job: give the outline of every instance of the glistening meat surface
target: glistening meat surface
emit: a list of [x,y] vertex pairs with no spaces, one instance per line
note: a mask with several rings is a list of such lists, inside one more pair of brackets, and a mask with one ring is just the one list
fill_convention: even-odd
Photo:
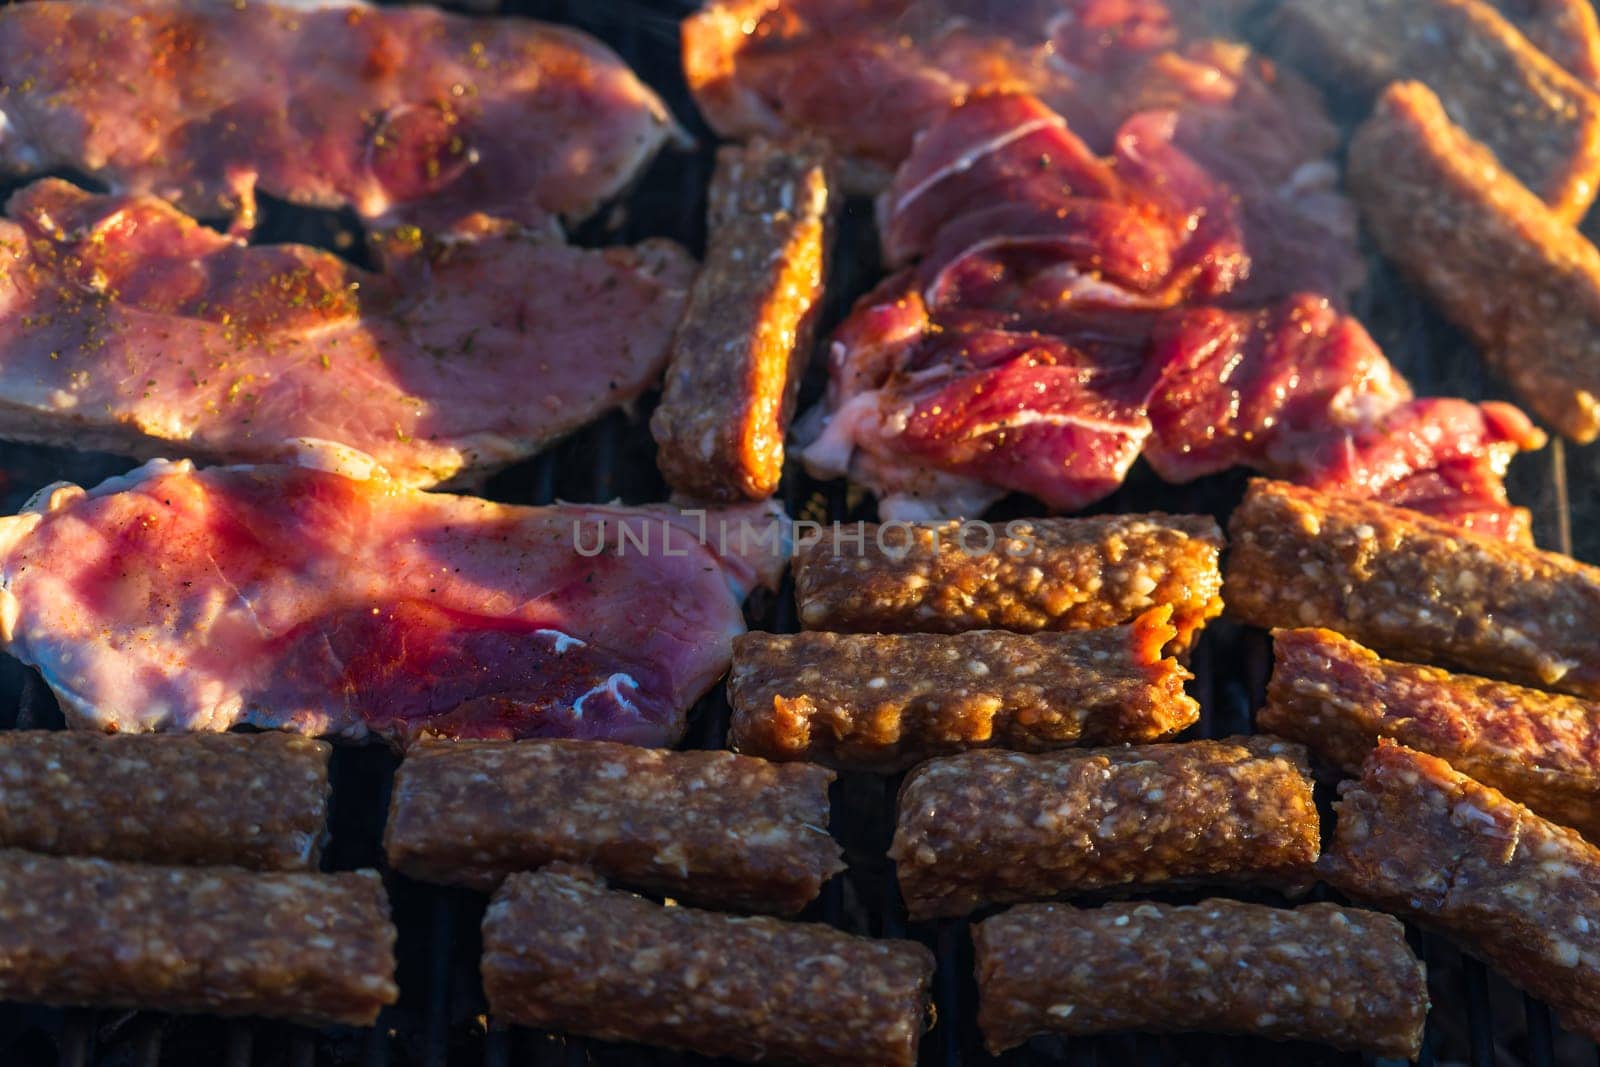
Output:
[[808,467],[819,476],[846,474],[877,491],[885,518],[936,518],[977,514],[1008,490],[1028,492],[1060,512],[1078,509],[1112,492],[1123,479],[1151,432],[1144,410],[1152,383],[1141,356],[1148,313],[1113,308],[1091,319],[1072,341],[1031,330],[943,326],[902,275],[866,298],[837,332],[830,354],[831,379],[827,412],[812,424],[819,432],[803,455]]
[[1218,41],[1202,60],[1173,56],[1157,80],[1143,86],[1110,136],[1098,139],[1037,95],[1000,91],[978,93],[928,125],[878,205],[886,256],[898,264],[919,257],[929,303],[944,304],[992,295],[995,281],[973,287],[973,279],[1005,278],[1043,303],[1070,297],[1118,305],[1163,306],[1194,300],[1218,300],[1249,307],[1302,290],[1341,297],[1359,285],[1364,273],[1355,241],[1355,214],[1337,190],[1324,117],[1314,101],[1287,104],[1269,87],[1257,84],[1246,98],[1224,97],[1195,112],[1192,101],[1218,82],[1229,83],[1243,58]]
[[1015,303],[932,311],[904,273],[866,297],[836,333],[830,355],[831,383],[826,405],[806,419],[814,436],[803,458],[816,475],[847,475],[877,492],[886,519],[976,515],[1010,491],[1028,493],[1058,512],[1080,509],[1115,491],[1140,453],[1163,479],[1180,483],[1240,465],[1349,496],[1378,498],[1516,541],[1529,538],[1528,514],[1509,504],[1502,477],[1516,452],[1542,446],[1545,437],[1515,407],[1450,399],[1417,399],[1359,323],[1317,298],[1299,295],[1255,313],[1207,307],[1154,310],[1067,302],[1018,315]]
[[661,101],[608,48],[584,34],[523,19],[464,19],[425,6],[381,8],[358,3],[164,0],[41,0],[0,10],[0,167],[29,174],[66,167],[104,180],[117,191],[160,195],[203,217],[234,216],[245,229],[254,223],[256,189],[301,205],[352,208],[366,220],[403,219],[445,226],[478,210],[530,223],[586,216],[637,174],[673,130]]
[[413,486],[474,479],[635,398],[658,379],[694,268],[678,246],[654,240],[633,249],[580,249],[477,217],[437,242],[403,228],[382,241],[387,270],[376,275],[314,248],[292,245],[250,246],[200,225],[157,198],[91,195],[56,179],[31,184],[12,198],[0,236],[0,436],[152,456],[178,454],[228,461],[267,461],[282,457],[286,439],[312,437],[337,441],[374,455],[396,479]]
[[755,582],[774,583],[783,559],[773,542],[775,514],[755,505],[728,515],[726,552],[714,517],[707,537],[674,510],[594,506],[519,507],[401,488],[356,453],[328,447],[306,451],[305,466],[228,467],[196,472],[189,463],[156,461],[88,492],[63,482],[41,493],[33,510],[0,521],[0,634],[7,651],[41,670],[74,725],[118,731],[221,730],[241,724],[360,739],[373,735],[401,744],[422,734],[475,738],[581,737],[666,746],[681,737],[687,708],[728,668],[732,638],[743,632],[742,597]]
[[1233,312],[1204,307],[1172,311],[1157,322],[1146,357],[1161,375],[1148,404],[1153,433],[1142,454],[1163,479],[1179,483],[1239,466],[1350,497],[1380,499],[1513,540],[1530,538],[1528,512],[1511,506],[1502,479],[1517,452],[1542,447],[1546,438],[1519,409],[1497,401],[1478,404],[1454,398],[1417,398],[1358,321],[1333,310],[1326,301],[1300,296],[1257,312]]
[[1117,126],[1136,111],[1175,107],[1183,111],[1196,143],[1210,143],[1218,153],[1260,164],[1264,156],[1275,161],[1264,176],[1291,173],[1333,147],[1334,131],[1302,90],[1283,88],[1291,80],[1243,46],[1207,41],[1236,3],[1149,0],[1025,0],[1003,4],[973,0],[711,0],[682,26],[684,69],[699,108],[716,130],[727,138],[804,131],[826,138],[846,164],[846,181],[859,191],[879,190],[911,152],[917,136],[952,106],[985,89],[1035,93],[1064,115],[1096,150],[1105,151]]

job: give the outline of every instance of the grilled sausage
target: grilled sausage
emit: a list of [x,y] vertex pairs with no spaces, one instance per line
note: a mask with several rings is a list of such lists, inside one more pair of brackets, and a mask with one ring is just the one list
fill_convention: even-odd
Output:
[[229,865],[265,870],[315,870],[325,838],[331,746],[324,742],[282,734],[105,734],[89,730],[0,732],[0,846],[46,853],[190,866]]
[[1412,79],[1428,84],[1442,99],[1452,119],[1487,146],[1568,225],[1580,219],[1594,199],[1600,171],[1600,96],[1529,42],[1511,22],[1482,0],[1286,0],[1274,13],[1274,49],[1336,91],[1375,97],[1391,82]]
[[901,789],[892,850],[902,894],[912,918],[963,915],[983,905],[1052,898],[1071,893],[1203,883],[1266,884],[1293,891],[1308,887],[1319,850],[1319,824],[1303,747],[1266,736],[1242,738],[1033,755],[988,751],[932,760],[910,773]]
[[1064,633],[1017,634],[1004,631],[975,631],[957,635],[919,634],[749,633],[736,639],[728,690],[732,713],[730,745],[740,751],[780,760],[806,759],[845,768],[893,774],[931,757],[983,746],[1039,752],[1082,744],[1156,741],[1197,722],[1200,707],[1183,689],[1189,672],[1162,651],[1175,637],[1170,605],[1149,610],[1130,626]]
[[1523,988],[1554,1007],[1566,1026],[1593,1039],[1600,1038],[1600,851],[1571,830],[1552,824],[1498,791],[1459,773],[1442,760],[1385,740],[1366,761],[1362,778],[1340,787],[1334,840],[1320,866],[1321,877],[1349,896],[1441,929]]
[[1560,824],[1576,828],[1592,840],[1600,840],[1600,704],[1436,668],[1382,659],[1357,643],[1326,629],[1277,630],[1274,635],[1274,666],[1266,703],[1257,716],[1258,728],[1303,743],[1351,774],[1356,773],[1383,736],[1436,756]]
[[1345,634],[1379,652],[1409,660],[1435,663],[1582,696],[1600,697],[1600,648],[1592,638],[1600,629],[1600,569],[1561,555],[1477,534],[1413,512],[1368,501],[1349,500],[1282,483],[1257,480],[1233,515],[1226,587],[1230,615],[1262,627],[1323,626]]
[[625,885],[714,907],[794,913],[816,897],[824,881],[842,869],[839,848],[827,832],[831,772],[813,765],[781,765],[723,751],[661,751],[602,741],[532,740],[513,743],[422,743],[412,748],[396,774],[384,843],[392,867],[419,879],[492,891],[507,874],[561,861],[586,864]]
[[1309,1040],[1343,1049],[1413,1059],[1419,1054],[1429,1001],[1424,969],[1407,944],[1402,923],[1384,914],[1326,904],[1285,909],[1213,898],[1187,908],[1147,902],[1112,904],[1090,911],[1059,904],[1020,905],[974,926],[980,1026],[990,1051],[996,1054],[1041,1033],[1084,1035],[1130,1030],[1162,1033],[1200,1031],[1257,1035],[1282,1040]]
[[661,471],[673,488],[696,499],[723,501],[766,498],[777,490],[784,459],[784,440],[811,351],[824,290],[831,233],[839,202],[822,145],[805,139],[781,144],[758,138],[747,144],[722,146],[710,187],[708,250],[672,344],[662,399],[651,419]]
[[258,872],[226,867],[166,867],[0,850],[0,998],[60,1005],[91,1005],[162,1011],[274,1017],[309,1023],[372,1024],[383,1006],[396,1002],[394,933],[383,883],[374,870],[334,874]]
[[492,1013],[515,1024],[553,1028],[608,1040],[633,1041],[750,1061],[902,1067],[913,1065],[924,1026],[933,956],[919,943],[859,938],[822,925],[728,916],[681,907],[664,907],[630,894],[607,889],[574,869],[559,866],[509,877],[493,899],[483,921],[483,984]]
[[1348,180],[1380,250],[1414,280],[1447,317],[1473,338],[1490,368],[1510,383],[1522,401],[1566,436],[1584,443],[1600,435],[1600,358],[1593,341],[1600,328],[1600,249],[1521,185],[1491,153],[1451,122],[1437,98],[1424,86],[1410,82],[1392,87],[1352,141]]
[[973,629],[1002,629],[1023,632],[1100,628],[1127,623],[1154,605],[1173,605],[1174,651],[1187,652],[1208,620],[1221,613],[1219,558],[1223,534],[1210,517],[1149,514],[1021,521],[976,529],[957,522],[864,526],[818,537],[797,555],[794,565],[796,599],[805,629],[871,633],[910,632],[956,633]]

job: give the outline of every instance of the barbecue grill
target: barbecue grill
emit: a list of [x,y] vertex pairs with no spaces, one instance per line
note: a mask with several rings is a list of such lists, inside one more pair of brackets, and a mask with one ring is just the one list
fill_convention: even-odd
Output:
[[[228,1067],[329,1064],[394,1065],[656,1065],[713,1063],[700,1058],[502,1027],[488,1017],[477,975],[483,897],[388,876],[399,935],[400,1001],[370,1029],[314,1031],[273,1022],[0,1004],[0,1065],[20,1067],[224,1064]],[[625,202],[579,229],[580,244],[668,236],[699,250],[712,138],[697,118],[679,72],[676,27],[692,0],[477,0],[466,5],[575,24],[613,45],[664,98],[700,141],[697,151],[665,154]],[[863,934],[920,939],[935,951],[940,966],[934,987],[938,1024],[922,1042],[922,1064],[986,1064],[974,1021],[972,957],[965,921],[907,924],[887,858],[897,781],[845,774],[833,789],[833,826],[851,865],[802,916]],[[1428,964],[1433,1002],[1421,1064],[1593,1064],[1600,1050],[1554,1026],[1549,1011],[1439,938],[1412,930],[1412,940]],[[642,411],[610,416],[536,459],[494,476],[484,490],[491,498],[520,503],[666,499]],[[1375,261],[1357,312],[1395,363],[1423,393],[1481,398],[1497,395],[1468,344]],[[1312,1046],[1218,1037],[1133,1035],[1091,1039],[1039,1039],[1000,1058],[1007,1065],[1343,1064],[1376,1060]],[[1576,450],[1557,441],[1513,467],[1512,497],[1532,508],[1538,543],[1600,563],[1600,526],[1590,485],[1600,484],[1600,446]],[[1194,654],[1192,690],[1204,709],[1194,737],[1248,732],[1270,669],[1266,638],[1223,621],[1211,625]],[[396,757],[380,747],[339,749],[333,760],[332,840],[323,866],[345,869],[381,864],[380,839]],[[14,512],[34,489],[61,477],[90,485],[133,464],[113,457],[7,444],[0,449],[0,506]],[[1239,473],[1173,488],[1140,469],[1100,510],[1207,512],[1224,519],[1244,487]],[[825,324],[834,322],[879,276],[870,207],[852,202],[842,222]],[[360,255],[354,217],[265,204],[259,240],[300,240]],[[0,660],[0,728],[59,728],[64,724],[53,697],[34,673],[7,658]],[[870,504],[840,483],[817,484],[791,464],[782,498],[790,515],[821,521],[870,518]],[[728,709],[719,687],[694,710],[686,744],[700,748],[723,747]],[[779,597],[756,598],[747,609],[752,627],[787,632],[798,628],[787,586]],[[801,405],[815,401],[823,384],[812,374]],[[1025,502],[1000,505],[1022,515]]]

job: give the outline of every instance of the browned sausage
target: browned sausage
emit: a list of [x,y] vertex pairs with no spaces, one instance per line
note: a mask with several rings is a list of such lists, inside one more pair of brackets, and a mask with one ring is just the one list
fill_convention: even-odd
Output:
[[932,953],[915,942],[859,938],[823,925],[734,917],[682,907],[667,907],[602,886],[576,870],[560,866],[508,877],[494,897],[483,921],[483,984],[492,1013],[506,1021],[611,1040],[638,1042],[758,1062],[911,1067],[924,1029],[928,989],[934,967]]
[[1593,1039],[1600,1038],[1600,851],[1574,831],[1550,823],[1505,795],[1458,772],[1442,760],[1384,740],[1368,759],[1361,779],[1343,784],[1336,812],[1335,838],[1321,864],[1322,877],[1349,896],[1437,927],[1557,1011],[1565,1025]]
[[1221,613],[1219,558],[1223,533],[1210,517],[1151,514],[1015,521],[998,528],[953,522],[851,527],[824,531],[795,557],[795,594],[805,629],[873,633],[912,632],[955,633],[975,629],[1000,629],[1027,632],[1102,628],[1127,623],[1154,606],[1173,606],[1174,651],[1187,652],[1208,620]]
[[1569,225],[1581,218],[1593,200],[1600,171],[1600,98],[1583,82],[1545,55],[1489,4],[1476,0],[1285,0],[1275,13],[1274,49],[1337,91],[1375,96],[1392,82],[1411,79],[1427,83],[1443,100],[1453,120],[1488,147]]
[[1319,849],[1319,824],[1303,747],[1263,735],[1253,737],[1031,755],[987,750],[933,760],[912,771],[901,788],[896,832],[890,850],[911,917],[960,916],[987,904],[1043,899],[1079,892],[1189,884],[1265,884],[1292,890],[1307,888]]
[[1267,702],[1256,718],[1260,729],[1304,743],[1350,773],[1357,773],[1381,736],[1448,760],[1452,765],[1561,824],[1575,828],[1593,840],[1600,839],[1600,703],[1425,666],[1385,660],[1350,639],[1324,629],[1299,629],[1274,632],[1274,667]]
[[1255,481],[1233,516],[1226,589],[1230,615],[1262,627],[1320,626],[1339,631],[1382,653],[1409,660],[1431,662],[1582,696],[1600,697],[1600,569],[1561,555],[1480,535],[1416,513],[1368,501],[1353,501],[1278,482]]
[[749,633],[736,639],[728,690],[732,713],[730,744],[738,750],[780,760],[806,759],[844,768],[893,773],[933,756],[986,746],[1037,752],[1082,744],[1155,741],[1173,735],[1197,721],[1200,707],[1183,689],[1190,673],[1162,650],[1175,637],[1169,605],[1147,612],[1131,625],[1090,631],[1026,634],[989,630],[952,635],[922,634]]
[[418,879],[492,890],[507,874],[561,861],[587,864],[623,885],[708,905],[743,910],[795,912],[816,897],[825,879],[842,869],[839,848],[828,833],[830,770],[806,764],[777,764],[724,751],[662,751],[603,741],[531,740],[510,743],[423,742],[409,750],[396,775],[384,841],[391,866]]
[[1593,341],[1600,328],[1600,250],[1517,181],[1493,155],[1450,121],[1435,96],[1423,85],[1411,83],[1392,86],[1351,143],[1349,182],[1378,246],[1437,304],[1443,314],[1473,338],[1490,368],[1512,385],[1521,400],[1564,435],[1584,443],[1600,435],[1600,356]]
[[0,1000],[284,1018],[302,1022],[371,1025],[384,1005],[396,1002],[394,934],[383,884],[374,870],[334,874],[258,872],[228,867],[166,867],[0,850]]
[[991,1052],[998,1053],[1041,1033],[1088,1035],[1119,1031],[1170,1032],[1205,1031],[1313,1041],[1343,1049],[1411,1059],[1419,1054],[1429,1001],[1424,969],[1407,944],[1402,923],[1384,914],[1326,904],[1285,909],[1221,899],[1184,907],[1150,903],[1114,903],[1089,911],[1062,904],[1020,905],[973,927],[979,995],[979,1024]]
[[0,732],[0,845],[59,855],[79,855],[177,865],[230,865],[267,870],[315,869],[326,835],[330,744],[280,733],[242,734],[104,734],[88,730]]
[[822,300],[833,218],[839,206],[822,145],[809,139],[777,143],[758,138],[747,144],[721,147],[710,188],[708,252],[673,340],[663,395],[651,421],[661,471],[673,488],[697,499],[723,501],[766,498],[776,492],[783,467],[785,437],[801,380],[812,355],[813,335]]

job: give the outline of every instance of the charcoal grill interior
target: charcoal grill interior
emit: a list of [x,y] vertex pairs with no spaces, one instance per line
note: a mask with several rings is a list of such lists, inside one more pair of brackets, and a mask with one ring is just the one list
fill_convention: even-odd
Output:
[[[7,1067],[308,1067],[313,1065],[541,1067],[702,1065],[721,1061],[506,1028],[487,1016],[477,974],[482,897],[386,875],[398,924],[401,998],[372,1029],[315,1031],[271,1022],[0,1004],[0,1065]],[[834,786],[833,830],[845,846],[851,870],[833,880],[803,917],[872,936],[917,938],[937,953],[936,1026],[923,1041],[921,1064],[1248,1067],[1386,1062],[1310,1046],[1211,1036],[1038,1039],[994,1061],[982,1051],[975,1025],[971,951],[965,921],[907,923],[886,857],[897,781],[846,775]],[[699,253],[712,138],[690,103],[678,66],[677,21],[694,6],[687,0],[469,0],[465,9],[528,15],[582,27],[615,47],[663,97],[699,141],[696,152],[666,152],[626,201],[578,231],[582,244],[670,236]],[[1553,1025],[1550,1011],[1439,938],[1410,931],[1428,965],[1432,1002],[1421,1065],[1586,1064],[1600,1063],[1600,1048]],[[665,500],[667,491],[654,466],[647,402],[638,412],[611,416],[532,461],[500,473],[487,485],[487,496],[515,503]],[[1356,312],[1420,394],[1511,399],[1485,377],[1470,346],[1375,259]],[[1558,441],[1515,465],[1510,483],[1514,500],[1533,509],[1537,542],[1600,564],[1600,446],[1576,448]],[[1195,652],[1193,691],[1204,711],[1192,737],[1247,733],[1271,666],[1266,637],[1221,621],[1211,626]],[[395,757],[379,747],[343,748],[335,754],[332,838],[323,866],[334,870],[381,865],[380,838]],[[117,457],[0,444],[0,506],[14,512],[35,489],[58,478],[91,484],[133,465]],[[1166,487],[1141,467],[1099,510],[1207,511],[1223,520],[1244,489],[1243,475],[1218,476],[1186,487]],[[827,315],[831,324],[877,279],[876,251],[869,204],[851,202],[841,229]],[[302,211],[268,203],[259,240],[303,241],[359,255],[358,231],[351,217]],[[54,699],[35,673],[0,656],[0,728],[63,727]],[[781,497],[791,515],[821,521],[871,518],[871,504],[840,482],[816,483],[791,464]],[[728,711],[719,686],[693,713],[687,747],[722,747]],[[787,584],[781,595],[751,602],[751,627],[786,632],[798,629]],[[817,398],[822,384],[813,372],[802,403]],[[1025,500],[1000,505],[1006,516],[1028,512]],[[1338,899],[1320,888],[1313,899]]]

